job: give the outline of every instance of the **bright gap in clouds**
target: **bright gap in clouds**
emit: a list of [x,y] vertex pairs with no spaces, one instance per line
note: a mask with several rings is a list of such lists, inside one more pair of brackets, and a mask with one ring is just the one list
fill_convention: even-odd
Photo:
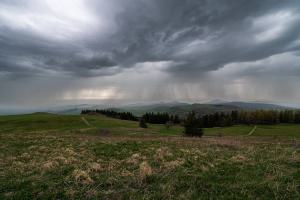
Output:
[[274,40],[280,37],[288,27],[292,25],[291,23],[296,17],[289,11],[280,11],[280,12],[269,14],[265,16],[260,17],[254,20],[253,25],[254,30],[258,32],[254,35],[256,42],[265,42]]
[[34,0],[23,1],[21,6],[16,8],[11,6],[6,6],[0,7],[0,22],[5,23],[7,27],[9,27],[17,31],[23,31],[35,34],[41,38],[59,40],[69,40],[81,36],[87,32],[93,30],[95,31],[101,28],[101,18],[95,15],[87,5],[87,1],[81,0],[48,0],[44,1]]
[[68,92],[66,92],[63,96],[63,100],[100,100],[117,99],[121,99],[123,95],[120,93],[119,93],[117,89],[113,87],[107,87],[109,88],[99,89],[82,89],[78,91]]
[[83,22],[88,24],[96,21],[96,17],[92,15],[90,10],[89,9],[86,4],[88,2],[84,0],[46,0],[46,4],[53,13],[55,15],[61,18],[63,18],[68,19],[75,22]]

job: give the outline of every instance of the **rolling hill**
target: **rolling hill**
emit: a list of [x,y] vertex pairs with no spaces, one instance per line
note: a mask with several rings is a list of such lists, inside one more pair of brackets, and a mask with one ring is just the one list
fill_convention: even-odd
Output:
[[117,111],[126,111],[131,112],[135,115],[140,116],[148,112],[166,112],[173,115],[176,114],[180,116],[183,116],[190,111],[194,111],[201,114],[208,114],[218,112],[230,112],[233,110],[249,110],[266,109],[279,110],[290,109],[294,109],[294,108],[282,106],[274,104],[255,102],[223,102],[219,100],[206,103],[195,103],[193,104],[177,102],[158,103],[152,104],[135,104],[119,106],[111,106],[102,104],[96,105],[85,104],[61,106],[44,109],[40,108],[36,110],[30,109],[32,110],[0,108],[0,115],[15,114],[29,113],[38,112],[46,112],[56,114],[61,114],[68,115],[70,114],[75,115],[79,114],[84,109],[89,109],[93,110],[98,109],[111,109]]
[[131,112],[136,115],[140,116],[147,112],[166,112],[173,115],[176,114],[180,116],[183,116],[190,111],[194,111],[203,115],[218,112],[230,112],[234,110],[248,110],[269,109],[276,110],[293,109],[291,108],[282,106],[274,104],[261,103],[243,102],[226,102],[222,103],[217,103],[219,104],[209,103],[201,104],[197,103],[193,104],[183,103],[163,103],[144,106],[131,106],[116,108],[112,108],[113,110],[120,111],[127,111]]

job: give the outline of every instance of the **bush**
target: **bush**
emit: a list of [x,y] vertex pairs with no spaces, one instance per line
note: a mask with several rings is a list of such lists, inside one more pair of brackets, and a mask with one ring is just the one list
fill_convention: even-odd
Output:
[[147,128],[147,125],[145,120],[142,116],[139,121],[139,127],[143,128]]
[[203,133],[203,131],[201,125],[201,120],[199,120],[196,116],[195,112],[192,112],[187,115],[184,125],[185,131],[184,130],[185,135],[194,137],[192,136],[202,137]]
[[175,124],[171,121],[167,121],[169,122],[166,122],[165,127],[168,129]]

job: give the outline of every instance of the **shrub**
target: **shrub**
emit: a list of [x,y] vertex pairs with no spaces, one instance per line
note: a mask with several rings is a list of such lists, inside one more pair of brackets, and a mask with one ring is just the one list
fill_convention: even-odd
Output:
[[139,121],[139,127],[143,128],[147,128],[147,125],[145,120],[142,116]]
[[167,121],[165,125],[166,128],[168,129],[175,124],[171,121]]

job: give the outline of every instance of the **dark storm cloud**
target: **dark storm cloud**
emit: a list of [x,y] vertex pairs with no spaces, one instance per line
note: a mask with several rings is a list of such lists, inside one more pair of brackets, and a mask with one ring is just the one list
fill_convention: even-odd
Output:
[[[195,73],[199,73],[218,69],[228,63],[246,61],[254,61],[276,54],[299,49],[300,44],[293,44],[299,39],[300,29],[300,18],[298,14],[300,6],[299,1],[295,0],[282,1],[276,0],[221,0],[166,0],[162,1],[156,0],[134,0],[120,1],[114,0],[109,3],[113,13],[104,33],[98,30],[80,30],[85,33],[76,38],[71,38],[72,34],[63,29],[57,32],[35,32],[31,29],[13,27],[9,22],[18,24],[17,20],[5,20],[4,15],[0,19],[0,55],[1,71],[9,72],[13,74],[39,74],[50,70],[72,74],[76,76],[95,76],[108,75],[121,72],[121,68],[133,67],[137,63],[149,62],[172,61],[175,65],[170,65],[167,71],[186,76]],[[32,11],[32,16],[36,10],[43,8],[32,9],[29,1],[1,1],[0,6],[8,12],[18,10],[25,13]],[[97,9],[103,7],[106,1],[90,1],[90,6],[94,13],[97,21]],[[275,29],[273,33],[267,33],[279,24],[283,23],[280,31]],[[255,22],[262,25],[255,27]],[[269,20],[273,17],[278,21]],[[93,26],[99,26],[96,22]],[[109,70],[113,68],[119,70]],[[62,39],[58,37],[66,37]]]
[[253,100],[276,99],[284,101],[292,99],[299,101],[300,71],[300,0],[108,0],[3,0],[0,3],[0,89],[1,93],[0,104],[22,104],[27,101],[31,104],[83,98],[87,99],[108,98],[130,101],[188,100],[195,102],[202,99],[221,98],[237,100],[249,99]]
[[[300,45],[290,46],[293,42],[299,38],[299,16],[295,16],[296,19],[286,19],[287,24],[282,33],[272,40],[260,41],[255,41],[254,35],[263,30],[254,30],[253,25],[257,20],[264,20],[262,16],[275,15],[281,12],[291,12],[291,15],[296,15],[299,10],[299,5],[297,1],[184,1],[143,1],[137,2],[120,14],[118,22],[122,34],[116,36],[117,44],[126,50],[115,52],[116,58],[122,64],[127,63],[132,64],[139,62],[171,60],[182,64],[175,67],[170,66],[169,71],[177,73],[184,72],[184,75],[190,75],[189,70],[192,73],[217,69],[228,63],[242,61],[249,61],[259,59],[283,52],[296,50]],[[276,26],[276,22],[269,26]],[[273,20],[285,20],[285,19],[275,19]]]

